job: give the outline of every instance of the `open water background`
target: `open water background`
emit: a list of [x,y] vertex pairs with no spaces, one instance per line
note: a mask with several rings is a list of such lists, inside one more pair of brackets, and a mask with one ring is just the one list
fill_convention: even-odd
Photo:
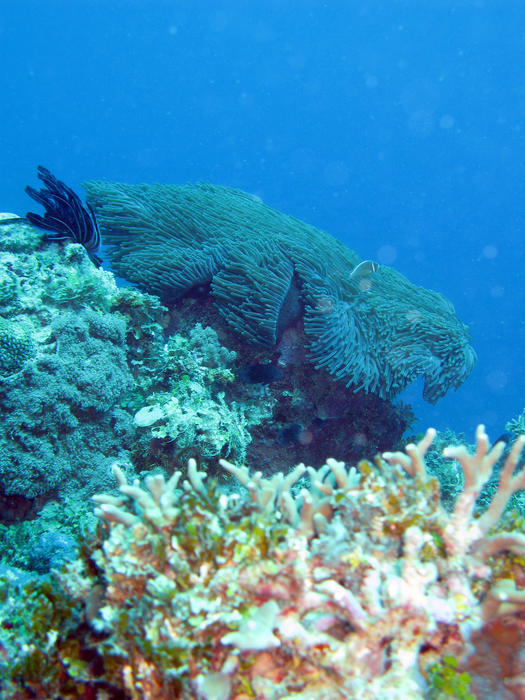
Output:
[[452,301],[460,318],[469,325],[480,362],[468,381],[433,407],[423,402],[419,385],[405,393],[419,417],[418,427],[451,428],[471,435],[476,424],[483,421],[494,439],[525,406],[525,3],[521,0],[149,0],[0,0],[0,210],[24,214],[31,205],[23,186],[36,183],[35,170],[39,162],[77,190],[83,180],[103,178],[116,181],[181,183],[205,180],[254,192],[270,205],[330,232],[364,257],[395,266],[414,283],[440,291]]

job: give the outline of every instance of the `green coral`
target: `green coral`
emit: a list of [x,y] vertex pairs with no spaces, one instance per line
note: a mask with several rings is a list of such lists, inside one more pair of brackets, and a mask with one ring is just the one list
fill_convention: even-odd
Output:
[[520,415],[512,419],[506,423],[505,430],[511,433],[516,438],[521,435],[525,433],[525,408]]
[[[108,482],[110,462],[136,455],[138,468],[170,463],[176,448],[197,447],[204,457],[219,454],[242,460],[250,438],[249,427],[271,415],[271,401],[233,387],[235,354],[219,344],[216,332],[199,326],[172,336],[166,342],[166,328],[171,318],[158,298],[130,288],[118,289],[113,274],[94,266],[82,246],[74,243],[40,245],[41,237],[20,219],[0,226],[0,280],[7,280],[3,288],[5,305],[0,307],[0,410],[4,418],[0,427],[0,473],[5,512],[10,518],[36,511],[36,499],[91,493]],[[152,443],[150,430],[138,430],[132,418],[143,405],[167,404],[174,398],[181,413],[176,416],[171,402],[160,456],[149,452]],[[6,537],[11,543],[30,540],[14,532]]]
[[97,686],[89,683],[91,675],[89,658],[93,664],[97,657],[93,633],[83,624],[85,605],[64,593],[54,575],[32,579],[28,584],[14,580],[12,575],[0,576],[0,614],[3,620],[1,640],[4,655],[0,661],[0,697],[22,700],[38,697],[53,700],[73,700],[80,697],[88,697],[85,693]]
[[35,346],[29,324],[19,321],[13,321],[0,317],[0,379],[5,378],[16,373],[20,372],[27,362],[34,354]]
[[0,252],[23,253],[32,253],[38,248],[44,236],[44,232],[30,224],[22,218],[14,214],[8,213],[0,213]]
[[203,457],[208,458],[222,454],[226,456],[233,455],[237,461],[243,461],[247,446],[251,440],[248,428],[250,424],[249,418],[243,408],[234,402],[228,405],[222,391],[212,398],[208,389],[200,384],[183,378],[179,383],[178,396],[160,396],[157,404],[143,408],[135,415],[135,423],[141,427],[152,426],[153,437],[175,442],[179,449],[184,449],[197,444]]
[[0,523],[0,564],[30,571],[35,568],[35,554],[38,550],[40,537],[51,533],[58,534],[68,538],[72,544],[85,539],[88,533],[93,533],[95,526],[94,518],[90,508],[85,499],[79,498],[73,495],[66,496],[59,501],[48,501],[38,513],[38,517],[32,520],[24,520],[11,523]]
[[16,300],[18,289],[17,279],[7,270],[4,269],[0,271],[0,307],[7,307]]
[[45,286],[44,299],[58,306],[65,306],[72,309],[77,309],[87,305],[103,310],[108,310],[112,303],[112,295],[108,293],[106,285],[100,283],[107,274],[100,270],[94,270],[92,275],[88,276],[84,275],[81,270],[74,267],[69,270],[64,270],[62,275],[54,275]]
[[475,700],[475,696],[469,692],[470,677],[468,673],[458,671],[458,663],[455,657],[446,655],[443,658],[441,663],[432,665],[427,669],[428,679],[427,700]]
[[215,330],[210,327],[203,327],[199,322],[190,331],[188,335],[178,334],[170,337],[164,349],[163,361],[164,367],[160,366],[160,371],[172,373],[178,377],[187,375],[194,381],[208,385],[219,383],[227,383],[233,381],[234,377],[232,366],[237,354],[220,344]]
[[[126,342],[127,322],[109,309],[118,292],[112,273],[95,268],[81,245],[70,243],[64,245],[50,244],[41,247],[41,234],[22,220],[15,219],[0,225],[0,281],[6,281],[0,319],[0,408],[3,418],[0,428],[0,473],[3,494],[8,500],[3,511],[24,511],[20,501],[30,508],[30,499],[63,495],[66,490],[79,494],[89,483],[89,492],[107,480],[108,462],[127,449],[135,433],[131,411],[127,413],[124,404],[133,382],[128,362]],[[9,281],[16,280],[16,291]]]
[[97,181],[85,183],[89,201],[95,210],[115,273],[172,304],[194,288],[208,289],[217,309],[231,329],[247,343],[270,347],[279,342],[285,330],[302,318],[309,360],[349,386],[390,399],[421,375],[425,379],[423,398],[434,403],[452,387],[458,387],[469,375],[477,360],[466,328],[457,317],[451,304],[441,294],[412,285],[402,274],[386,266],[354,274],[361,260],[357,254],[323,231],[269,207],[248,193],[204,183],[181,186],[159,185],[130,185]]
[[127,329],[126,342],[131,365],[136,369],[136,379],[139,380],[141,371],[145,369],[144,360],[149,360],[152,354],[158,354],[158,348],[164,346],[164,329],[167,319],[167,308],[162,305],[158,297],[143,293],[136,289],[129,287],[124,287],[119,289],[112,299],[111,311],[117,314],[125,320]]

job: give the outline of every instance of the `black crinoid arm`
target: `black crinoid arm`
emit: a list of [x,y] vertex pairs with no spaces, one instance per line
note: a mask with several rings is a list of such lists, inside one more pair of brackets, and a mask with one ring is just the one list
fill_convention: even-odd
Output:
[[89,204],[84,205],[78,195],[70,188],[54,176],[49,170],[39,165],[37,171],[38,176],[45,186],[38,191],[30,186],[26,186],[25,191],[33,199],[44,206],[45,212],[43,216],[28,211],[26,218],[34,225],[47,231],[45,239],[51,241],[70,240],[79,243],[86,249],[95,265],[101,265],[101,260],[96,254],[100,247],[100,233],[94,213]]

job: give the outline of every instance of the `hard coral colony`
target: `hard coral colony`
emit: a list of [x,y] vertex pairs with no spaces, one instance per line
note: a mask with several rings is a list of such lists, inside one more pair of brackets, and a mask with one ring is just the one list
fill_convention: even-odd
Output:
[[[447,448],[445,456],[459,460],[465,476],[465,488],[450,515],[441,508],[435,482],[427,477],[423,458],[436,433],[430,429],[418,445],[409,445],[404,453],[386,453],[376,465],[362,463],[358,471],[332,459],[319,471],[300,465],[285,477],[280,473],[270,480],[224,461],[222,466],[247,489],[248,499],[215,495],[214,484],[208,487],[192,462],[181,501],[177,494],[178,472],[166,483],[162,477],[148,477],[145,490],[136,483],[130,486],[118,466],[114,470],[124,499],[98,495],[98,515],[111,524],[110,535],[96,559],[109,581],[99,623],[122,654],[128,691],[148,698],[169,696],[178,687],[182,697],[198,697],[213,700],[232,698],[423,698],[427,670],[445,655],[455,656],[465,669],[492,628],[525,610],[525,591],[517,590],[516,579],[524,576],[525,534],[498,531],[497,524],[512,493],[525,487],[525,472],[512,476],[525,441],[525,435],[517,440],[505,462],[498,491],[486,513],[474,519],[475,500],[504,449],[501,443],[491,449],[482,425],[477,430],[475,455],[462,446]],[[153,653],[119,623],[129,612],[121,602],[132,596],[149,598],[149,609],[141,619],[144,635],[156,643]],[[518,666],[506,684],[520,699],[525,677],[525,664]],[[312,488],[294,495],[292,486],[307,472]],[[172,663],[168,649],[177,648],[181,666],[167,670]],[[130,566],[133,571],[155,571],[155,576],[125,575]],[[503,576],[505,560],[515,575]],[[135,513],[126,502],[130,497],[138,508]]]
[[[97,546],[83,566],[76,560],[58,578],[73,603],[83,605],[97,644],[73,645],[54,629],[47,630],[46,660],[63,683],[76,675],[78,696],[59,691],[60,685],[46,685],[42,665],[36,678],[26,674],[25,687],[34,691],[12,697],[70,697],[183,698],[199,700],[358,699],[453,697],[472,697],[466,690],[457,695],[431,693],[445,682],[461,690],[470,676],[473,689],[490,689],[479,697],[523,698],[525,634],[520,615],[525,609],[524,572],[525,534],[505,531],[498,522],[511,493],[525,487],[525,473],[512,474],[525,444],[525,436],[519,437],[505,461],[498,490],[489,509],[479,518],[474,517],[475,499],[505,447],[500,443],[491,449],[482,425],[478,428],[474,455],[461,446],[446,449],[445,455],[461,463],[466,485],[451,514],[440,507],[437,482],[427,476],[424,457],[435,435],[431,429],[418,444],[351,469],[332,458],[319,470],[299,465],[285,477],[280,473],[269,479],[224,461],[221,466],[244,486],[245,495],[224,493],[190,461],[185,481],[178,471],[167,481],[160,475],[146,477],[145,488],[137,481],[129,484],[121,467],[113,466],[121,496],[96,495],[97,515],[108,525],[109,535]],[[40,650],[26,644],[19,667],[30,668]],[[296,493],[294,485],[306,475],[311,486]],[[487,666],[479,660],[488,653],[500,659]],[[513,642],[505,649],[498,638],[502,632]]]

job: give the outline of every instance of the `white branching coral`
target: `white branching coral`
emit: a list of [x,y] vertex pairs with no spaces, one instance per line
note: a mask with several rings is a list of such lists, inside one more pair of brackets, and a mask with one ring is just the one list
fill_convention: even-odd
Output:
[[[500,532],[489,537],[490,530],[495,527],[512,495],[517,491],[525,488],[525,470],[514,475],[515,468],[525,445],[525,435],[518,436],[501,470],[499,487],[485,513],[478,518],[473,517],[476,501],[483,487],[491,477],[494,466],[501,457],[505,447],[503,441],[490,448],[490,442],[482,424],[476,429],[476,451],[472,455],[464,445],[445,448],[444,457],[458,460],[463,470],[465,481],[463,493],[459,497],[443,531],[443,542],[449,563],[456,562],[470,576],[482,577],[491,573],[486,566],[487,560],[501,551],[508,551],[525,557],[525,534],[516,532]],[[515,609],[525,609],[525,592],[511,592],[513,581],[499,581],[497,587],[488,591],[485,601],[481,607],[483,619],[487,621],[509,610],[508,603],[514,603]],[[399,464],[410,474],[427,478],[424,456],[435,436],[435,430],[429,429],[420,444],[406,446],[406,453],[384,453],[383,458],[391,464]]]
[[[247,497],[223,493],[191,462],[180,489],[181,474],[148,477],[144,488],[137,482],[129,485],[120,467],[114,469],[122,496],[97,495],[97,514],[108,523],[110,531],[95,559],[107,583],[98,623],[107,635],[113,661],[120,656],[127,661],[122,682],[130,694],[146,698],[165,696],[213,700],[244,700],[248,697],[340,700],[346,698],[377,700],[384,698],[421,699],[427,696],[426,669],[447,655],[456,657],[462,669],[468,669],[473,637],[501,619],[513,622],[525,609],[524,534],[513,531],[492,532],[513,492],[525,487],[523,471],[513,474],[525,443],[525,436],[518,439],[504,462],[498,491],[489,509],[477,519],[473,510],[476,498],[504,449],[503,444],[491,448],[482,425],[476,431],[476,451],[472,455],[463,447],[447,448],[445,456],[458,460],[465,474],[465,489],[451,514],[440,506],[437,482],[427,476],[424,458],[435,434],[431,429],[417,445],[409,445],[405,452],[387,453],[374,465],[363,461],[357,470],[331,459],[319,470],[299,465],[287,475],[278,474],[269,478],[223,461],[221,466],[247,490]],[[507,686],[519,699],[520,678],[525,669],[515,668]],[[293,484],[307,476],[311,485],[300,490]],[[503,689],[503,678],[493,680]]]

